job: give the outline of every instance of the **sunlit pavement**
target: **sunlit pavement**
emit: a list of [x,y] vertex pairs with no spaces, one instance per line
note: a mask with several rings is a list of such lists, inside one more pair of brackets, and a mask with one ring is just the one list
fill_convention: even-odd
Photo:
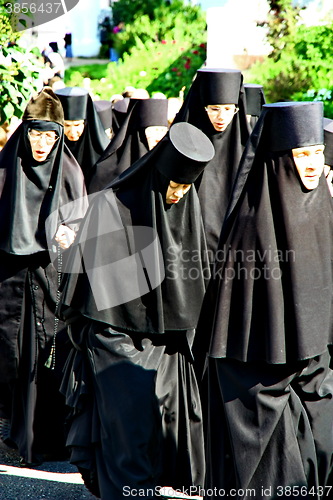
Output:
[[29,469],[20,467],[19,456],[16,451],[9,448],[0,441],[0,500],[72,500],[89,500],[96,499],[85,487],[80,476],[77,472],[76,468],[67,462],[45,462],[40,466]]

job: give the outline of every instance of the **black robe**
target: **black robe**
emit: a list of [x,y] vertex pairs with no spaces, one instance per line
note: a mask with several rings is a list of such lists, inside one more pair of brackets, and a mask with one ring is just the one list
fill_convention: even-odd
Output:
[[94,492],[99,489],[102,499],[121,499],[126,486],[143,490],[145,498],[155,495],[157,486],[187,487],[204,483],[204,455],[200,398],[192,365],[191,345],[205,288],[205,278],[208,273],[205,242],[198,200],[194,185],[177,206],[164,203],[169,180],[155,169],[164,141],[129,169],[109,188],[99,193],[91,205],[71,253],[68,271],[73,271],[64,282],[61,303],[62,314],[69,324],[71,338],[75,346],[65,374],[62,389],[74,411],[67,443],[72,449],[71,461],[78,466],[87,484]]
[[323,174],[317,188],[309,191],[302,186],[290,150],[272,153],[266,150],[270,140],[263,131],[264,115],[255,128],[249,145],[242,162],[218,248],[212,279],[209,285],[199,324],[198,352],[208,352],[208,402],[207,487],[253,489],[256,498],[274,498],[289,494],[285,487],[303,487],[306,498],[312,486],[314,498],[319,498],[318,485],[326,486],[332,466],[333,436],[333,375],[329,365],[328,347],[333,341],[332,324],[332,203]]
[[[12,136],[1,153],[0,159],[1,171],[1,196],[0,201],[1,223],[0,251],[1,257],[0,275],[1,359],[1,416],[11,420],[11,439],[18,447],[20,453],[26,463],[40,461],[43,454],[64,452],[64,400],[59,393],[60,376],[68,343],[64,324],[55,318],[60,267],[51,263],[58,255],[51,250],[55,233],[60,224],[66,224],[75,230],[86,208],[87,202],[82,171],[64,144],[63,127],[55,123],[38,120],[29,120],[22,123]],[[55,130],[59,137],[45,162],[33,161],[27,131],[30,127],[40,130]],[[57,348],[57,359],[53,358],[55,364],[52,370],[44,367],[55,341]],[[49,424],[54,428],[51,434]],[[71,204],[75,199],[76,205]]]

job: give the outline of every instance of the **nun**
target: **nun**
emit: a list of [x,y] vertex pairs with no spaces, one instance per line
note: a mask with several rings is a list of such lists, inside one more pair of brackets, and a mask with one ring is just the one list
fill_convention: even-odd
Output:
[[192,124],[199,128],[209,137],[213,144],[216,152],[214,157],[196,182],[211,261],[213,261],[226,211],[242,153],[249,135],[249,128],[246,115],[245,98],[242,74],[239,70],[204,68],[199,70],[180,110],[176,116],[175,122],[184,121]]
[[143,156],[161,140],[168,130],[168,121],[167,117],[168,109],[168,101],[165,99],[137,99],[131,98],[126,119],[118,132],[94,167],[88,187],[89,193],[94,193],[101,190],[110,183],[136,161]]
[[22,122],[8,141],[0,156],[0,318],[0,339],[1,343],[0,362],[0,417],[6,429],[5,438],[18,449],[24,464],[34,464],[42,462],[45,456],[65,456],[65,433],[64,429],[65,401],[59,392],[62,369],[69,347],[64,324],[54,316],[59,300],[58,290],[61,274],[61,254],[74,240],[79,222],[87,206],[86,193],[82,171],[72,155],[64,144],[64,118],[61,104],[51,88],[46,87],[30,100],[23,115]]
[[209,271],[198,197],[193,183],[213,156],[215,150],[208,138],[197,128],[187,123],[177,123],[159,144],[129,168],[107,188],[94,197],[71,252],[71,262],[62,288],[61,313],[69,326],[69,332],[74,348],[65,371],[62,388],[73,411],[67,443],[71,450],[71,462],[76,464],[90,490],[104,500],[121,500],[126,495],[136,495],[146,498],[158,498],[160,486],[178,489],[203,486],[205,465],[201,405],[194,371],[191,348]]
[[321,102],[285,102],[265,105],[244,154],[221,236],[215,266],[200,320],[200,328],[206,337],[209,330],[208,373],[207,488],[223,488],[227,492],[236,491],[236,499],[254,497],[261,499],[295,496],[300,492],[306,498],[321,498],[326,495],[329,475],[332,468],[333,438],[333,378],[328,347],[332,344],[332,202],[323,173],[324,164],[323,111]]
[[77,87],[66,87],[61,89],[57,89],[55,93],[60,100],[63,107],[65,120],[64,124],[65,142],[81,167],[86,181],[90,178],[91,170],[93,166],[102,154],[110,141],[106,133],[103,125],[94,106],[94,104],[87,90]]

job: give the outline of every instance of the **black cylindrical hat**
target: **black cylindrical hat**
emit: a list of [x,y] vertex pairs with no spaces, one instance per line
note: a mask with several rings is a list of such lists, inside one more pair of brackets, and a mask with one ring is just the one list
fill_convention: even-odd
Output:
[[197,73],[197,78],[201,78],[201,95],[203,103],[205,106],[209,104],[233,104],[237,105],[239,101],[239,95],[242,82],[242,74],[240,70],[231,69],[201,68]]
[[59,98],[62,104],[64,111],[65,120],[75,121],[78,120],[85,120],[87,116],[88,90],[77,87],[64,87],[66,88],[57,89],[55,92]]
[[277,103],[263,105],[263,110],[269,111],[269,121],[270,149],[273,151],[281,151],[324,143],[323,124],[323,102],[279,102]]
[[325,148],[324,152],[325,160],[325,164],[330,166],[333,167],[333,120],[325,118],[324,119],[324,138]]
[[263,86],[259,84],[245,83],[244,87],[246,98],[246,111],[248,115],[255,116],[259,116],[261,112],[262,108],[266,101],[264,94]]
[[150,126],[163,126],[168,127],[168,99],[150,99],[143,99],[137,100],[138,112],[138,120],[140,128],[146,128]]
[[196,180],[207,164],[214,156],[215,151],[212,143],[203,132],[194,126],[186,122],[180,122],[175,124],[170,128],[169,135],[169,139],[156,165],[157,169],[168,179],[177,183],[186,184],[191,184]]
[[104,100],[99,100],[97,101],[93,101],[94,103],[95,108],[101,121],[105,130],[106,129],[112,128],[112,104],[110,101]]

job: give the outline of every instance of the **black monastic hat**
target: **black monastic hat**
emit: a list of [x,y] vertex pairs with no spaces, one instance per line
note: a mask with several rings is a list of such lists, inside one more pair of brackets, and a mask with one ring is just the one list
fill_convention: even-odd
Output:
[[64,87],[66,88],[57,89],[55,93],[59,98],[62,104],[64,111],[65,120],[69,120],[73,121],[80,120],[85,120],[87,117],[87,110],[88,94],[89,96],[88,90],[77,87]]
[[269,115],[270,137],[270,147],[271,151],[281,151],[324,143],[323,124],[323,102],[277,102],[279,103],[268,104],[263,106],[263,110],[270,111]]
[[233,104],[237,105],[239,101],[239,94],[242,83],[242,75],[241,71],[235,69],[207,68],[202,68],[197,71],[197,78],[201,78],[201,93],[203,102],[205,106],[209,104]]
[[170,128],[169,135],[169,139],[164,150],[157,163],[157,169],[166,177],[174,182],[188,184],[192,183],[196,180],[207,164],[214,156],[215,151],[212,143],[203,132],[194,126],[186,122],[180,122],[175,124]]

